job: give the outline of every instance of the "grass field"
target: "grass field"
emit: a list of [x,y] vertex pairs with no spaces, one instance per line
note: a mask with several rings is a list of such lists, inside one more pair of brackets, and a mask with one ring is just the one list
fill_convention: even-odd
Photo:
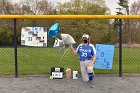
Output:
[[[70,54],[72,53],[68,50],[63,58],[61,58],[64,52],[59,53],[53,48],[31,48],[27,47],[29,48],[18,48],[18,69],[19,75],[24,75],[39,74],[43,74],[50,73],[50,68],[53,67],[59,67],[70,68],[73,70],[78,70],[80,73],[80,68],[78,58],[77,56]],[[123,72],[126,73],[140,73],[139,67],[140,69],[140,63],[139,48],[124,48],[123,51]],[[0,74],[3,75],[14,75],[15,70],[14,63],[14,49],[12,48],[0,48]],[[115,52],[113,64],[113,69],[111,70],[103,70],[95,69],[95,73],[111,73],[115,74],[119,73],[119,50],[115,48]]]

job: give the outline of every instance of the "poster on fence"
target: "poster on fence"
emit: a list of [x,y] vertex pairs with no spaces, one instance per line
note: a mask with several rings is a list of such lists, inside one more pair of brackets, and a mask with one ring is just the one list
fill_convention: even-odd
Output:
[[47,29],[43,27],[23,27],[21,31],[21,45],[32,46],[41,46],[39,47],[44,46],[42,47],[47,46]]
[[112,69],[113,64],[114,50],[114,45],[100,44],[96,44],[96,58],[95,65],[94,63],[95,68],[100,69]]

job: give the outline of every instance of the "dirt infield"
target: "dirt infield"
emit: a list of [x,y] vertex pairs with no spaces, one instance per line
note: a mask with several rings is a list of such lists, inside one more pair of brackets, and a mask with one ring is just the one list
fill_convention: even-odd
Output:
[[112,76],[108,76],[102,75],[104,76],[98,75],[100,76],[95,76],[94,82],[94,88],[89,88],[88,84],[82,81],[80,77],[78,80],[67,80],[65,77],[64,79],[50,80],[48,76],[46,77],[33,77],[15,78],[0,78],[0,93],[140,93],[140,77],[124,77]]

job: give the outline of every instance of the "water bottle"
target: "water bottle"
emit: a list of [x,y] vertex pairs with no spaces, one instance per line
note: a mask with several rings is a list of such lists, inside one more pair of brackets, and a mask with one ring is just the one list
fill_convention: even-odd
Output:
[[78,71],[73,71],[73,79],[78,79]]

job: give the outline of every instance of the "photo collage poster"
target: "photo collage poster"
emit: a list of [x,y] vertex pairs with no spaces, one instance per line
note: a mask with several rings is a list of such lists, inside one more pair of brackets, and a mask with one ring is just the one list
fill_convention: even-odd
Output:
[[47,47],[47,28],[43,27],[23,27],[21,31],[21,45],[31,46],[46,47]]

